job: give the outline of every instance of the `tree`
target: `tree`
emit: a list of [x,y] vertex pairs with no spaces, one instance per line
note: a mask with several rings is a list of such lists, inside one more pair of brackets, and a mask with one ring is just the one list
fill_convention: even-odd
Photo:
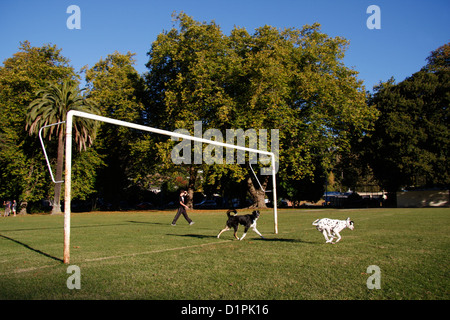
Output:
[[393,79],[381,84],[375,88],[375,92],[369,101],[370,105],[375,106],[380,112],[380,116],[375,125],[375,130],[371,136],[367,136],[364,141],[367,161],[373,169],[375,176],[383,187],[392,194],[404,187],[433,186],[448,186],[450,179],[449,166],[450,134],[448,125],[450,98],[450,57],[449,43],[432,52],[425,67],[400,83],[395,84]]
[[[279,129],[280,165],[279,177],[284,180],[301,180],[306,178],[312,183],[319,168],[328,169],[334,154],[348,149],[350,137],[362,134],[376,117],[376,109],[366,105],[362,82],[357,80],[357,72],[346,67],[342,61],[348,41],[339,37],[332,38],[320,32],[320,25],[305,26],[300,30],[294,28],[281,30],[268,26],[258,28],[253,35],[240,28],[234,28],[229,36],[225,36],[214,22],[200,24],[182,12],[176,17],[181,27],[160,34],[149,52],[148,73],[146,77],[150,95],[152,120],[156,126],[171,130],[178,128],[192,128],[192,120],[202,121],[205,128],[215,128],[222,130],[232,128],[247,129]],[[235,179],[246,181],[250,193],[257,207],[265,207],[264,193],[256,182],[248,165],[227,165],[227,170],[233,171]],[[264,189],[270,181],[268,176],[259,176]],[[228,175],[224,170],[203,170],[220,173],[219,177]]]
[[[66,120],[67,111],[75,110],[98,114],[98,110],[93,105],[88,103],[82,95],[76,83],[70,82],[66,80],[61,84],[50,84],[47,88],[40,90],[35,94],[39,97],[30,103],[27,116],[26,124],[26,128],[30,134],[37,134],[41,127]],[[74,122],[74,138],[79,147],[79,150],[85,149],[92,144],[96,134],[97,128],[96,122],[83,118],[77,118]],[[50,141],[53,133],[57,136],[58,142],[56,172],[55,177],[56,181],[62,181],[63,165],[64,155],[65,127],[62,123],[45,131],[44,136],[48,136]],[[61,212],[60,205],[61,187],[61,183],[55,183],[52,214],[56,214]]]
[[[281,30],[268,26],[258,28],[252,36],[242,29],[232,30],[231,38],[235,48],[241,58],[243,75],[235,78],[238,80],[234,88],[238,90],[233,96],[237,97],[235,124],[246,127],[279,129],[280,161],[279,180],[283,180],[281,187],[291,188],[289,184],[297,185],[299,181],[321,184],[324,173],[317,169],[328,170],[336,153],[348,150],[350,137],[364,133],[376,115],[374,109],[366,106],[362,83],[356,79],[357,72],[346,67],[342,61],[348,42],[341,37],[332,38],[320,32],[320,25],[305,26],[300,30],[294,28]],[[248,173],[249,190],[255,202],[262,206],[264,202],[264,195]],[[263,185],[267,185],[268,177],[262,177]],[[305,199],[311,196],[304,194]]]
[[22,212],[25,212],[28,202],[46,198],[49,192],[50,181],[38,139],[31,138],[24,129],[26,125],[27,106],[35,98],[35,93],[48,85],[48,82],[60,82],[66,79],[76,80],[77,76],[74,70],[69,64],[69,60],[61,55],[61,50],[54,45],[44,45],[40,47],[32,47],[29,41],[20,42],[19,51],[10,58],[6,59],[0,67],[0,121],[2,125],[0,129],[0,170],[1,174],[0,197],[20,199]]
[[[202,121],[203,130],[210,128],[223,128],[228,125],[227,120],[233,101],[225,92],[226,78],[232,65],[233,52],[227,46],[227,38],[223,36],[219,26],[213,22],[209,23],[200,23],[182,13],[176,16],[180,26],[179,30],[174,28],[167,32],[159,34],[149,53],[149,61],[146,66],[150,70],[146,75],[146,83],[148,88],[150,104],[148,110],[150,125],[167,130],[185,129],[194,136],[194,121]],[[189,195],[188,206],[192,207],[192,201],[198,172],[204,165],[196,164],[192,161],[188,164],[184,164],[179,167],[181,172],[186,172],[189,177],[187,188]],[[173,146],[173,142],[164,137],[155,138],[161,152],[158,161],[164,163],[167,170],[175,170],[170,158],[163,155]],[[197,149],[192,152],[202,153],[203,150]]]
[[[150,139],[149,135],[122,127],[105,124],[101,124],[95,149],[103,156],[106,165],[101,168],[98,173],[97,190],[106,201],[113,204],[114,208],[118,208],[121,200],[134,196],[134,186],[138,185],[146,190],[147,175],[151,172],[152,156]],[[144,94],[145,90],[142,79],[134,67],[135,62],[133,53],[122,54],[117,51],[98,61],[92,68],[84,67],[88,91],[88,99],[97,105],[101,115],[124,121],[148,125],[148,117],[144,108]]]

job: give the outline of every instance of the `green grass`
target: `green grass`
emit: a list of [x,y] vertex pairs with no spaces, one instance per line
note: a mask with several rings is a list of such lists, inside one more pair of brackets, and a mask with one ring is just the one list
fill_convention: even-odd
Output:
[[[80,213],[72,215],[71,246],[71,265],[77,265],[81,271],[81,290],[69,290],[66,285],[68,277],[67,266],[61,262],[63,247],[63,216],[35,215],[0,218],[0,299],[246,299],[278,299],[450,299],[450,271],[450,209],[445,208],[421,209],[303,210],[279,210],[279,234],[273,234],[273,217],[270,210],[263,211],[257,227],[267,239],[263,240],[250,230],[244,241],[234,241],[232,231],[224,232],[219,240],[215,237],[225,224],[226,218],[224,211],[188,212],[196,223],[189,227],[182,216],[175,227],[169,226],[175,211],[155,212]],[[355,220],[355,230],[343,230],[341,242],[335,245],[325,244],[324,237],[310,224],[317,218],[326,217],[344,219],[348,216]],[[369,276],[365,271],[370,264],[381,268],[381,290],[369,290],[365,284]]]

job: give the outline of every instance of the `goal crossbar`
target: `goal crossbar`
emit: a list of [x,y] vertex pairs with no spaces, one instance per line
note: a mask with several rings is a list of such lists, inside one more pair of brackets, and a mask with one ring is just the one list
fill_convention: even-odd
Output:
[[275,153],[267,151],[249,148],[242,146],[225,143],[220,142],[183,134],[137,124],[79,111],[71,110],[67,113],[66,122],[66,135],[65,156],[65,180],[64,237],[64,263],[69,263],[70,259],[70,234],[71,200],[71,185],[72,163],[72,129],[74,116],[103,122],[135,129],[158,134],[194,141],[245,151],[267,155],[271,157],[273,192],[274,231],[278,235],[277,203],[276,188],[276,170]]

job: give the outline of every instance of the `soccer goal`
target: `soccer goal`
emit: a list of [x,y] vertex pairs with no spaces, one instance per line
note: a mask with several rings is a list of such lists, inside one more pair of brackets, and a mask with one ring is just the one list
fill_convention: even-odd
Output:
[[151,127],[123,121],[101,116],[79,111],[72,110],[67,113],[66,122],[66,134],[65,157],[65,190],[64,229],[64,252],[63,261],[67,264],[70,260],[70,232],[71,210],[71,185],[72,163],[72,133],[73,117],[80,117],[135,129],[158,134],[210,144],[224,147],[266,155],[271,157],[273,191],[274,233],[278,234],[276,183],[276,164],[275,153],[267,151],[249,148],[242,146],[225,143],[174,132],[159,129]]

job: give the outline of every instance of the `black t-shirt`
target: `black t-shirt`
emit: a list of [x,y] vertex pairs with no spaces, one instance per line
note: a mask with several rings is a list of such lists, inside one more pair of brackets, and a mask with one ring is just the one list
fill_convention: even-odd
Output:
[[180,208],[184,208],[185,207],[181,205],[181,203],[185,204],[185,197],[180,195],[179,198],[179,203],[178,203]]

